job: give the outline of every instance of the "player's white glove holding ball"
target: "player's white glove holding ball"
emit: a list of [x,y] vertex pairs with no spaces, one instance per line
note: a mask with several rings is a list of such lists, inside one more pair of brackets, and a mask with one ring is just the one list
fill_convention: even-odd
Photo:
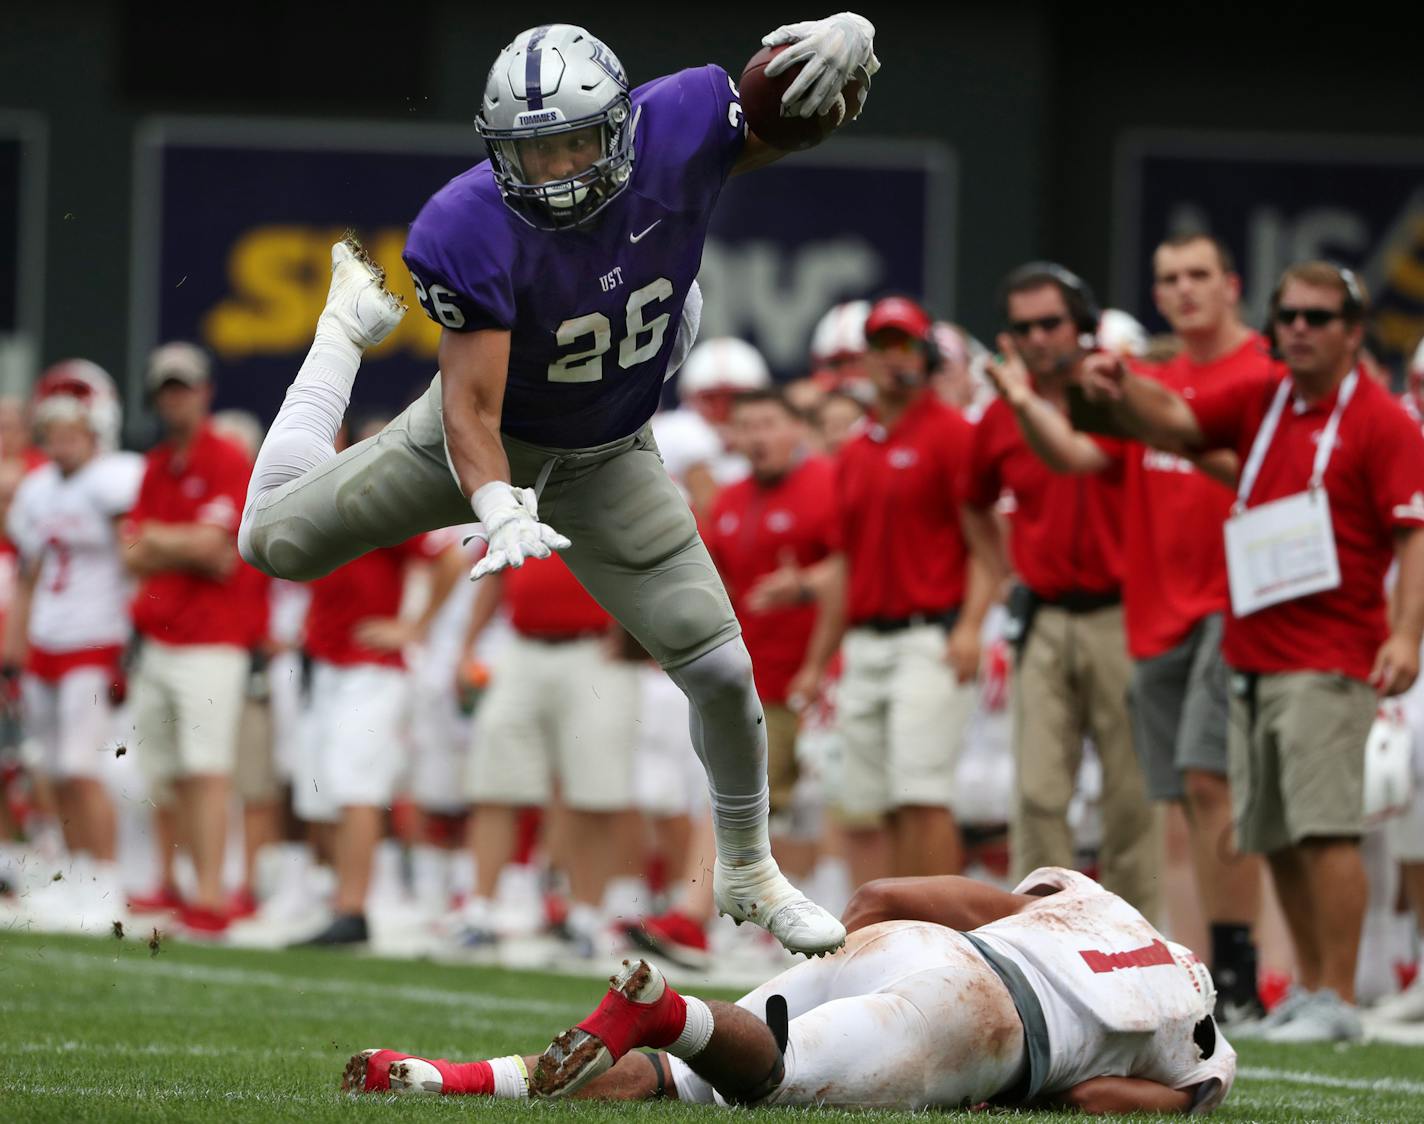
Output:
[[870,77],[878,71],[880,65],[873,52],[874,26],[862,16],[848,11],[824,19],[783,25],[763,38],[761,43],[768,48],[791,43],[766,66],[765,75],[773,77],[804,61],[804,68],[783,94],[782,103],[784,115],[810,118],[828,113],[851,78],[859,77],[861,82],[858,104],[849,110],[850,119],[858,117],[870,85]]
[[477,490],[471,500],[474,511],[482,526],[477,534],[488,541],[487,552],[473,568],[470,577],[475,580],[508,567],[520,568],[528,558],[547,559],[553,551],[567,549],[571,544],[569,539],[538,520],[537,497],[533,489],[516,489],[504,481],[491,481]]

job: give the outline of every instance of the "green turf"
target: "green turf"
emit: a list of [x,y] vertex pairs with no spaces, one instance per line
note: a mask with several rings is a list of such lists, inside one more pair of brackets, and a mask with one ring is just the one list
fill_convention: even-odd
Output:
[[[385,1045],[434,1056],[470,1057],[538,1051],[550,1036],[586,1013],[601,991],[596,981],[548,975],[357,958],[318,951],[276,953],[197,948],[165,942],[154,956],[143,939],[103,940],[0,933],[0,1121],[19,1121],[322,1121],[466,1117],[474,1107],[469,1101],[341,1097],[334,1091],[347,1056],[365,1046]],[[1424,1050],[1378,1045],[1354,1047],[1273,1047],[1246,1043],[1241,1048],[1242,1074],[1219,1120],[1424,1121]],[[631,1119],[673,1122],[705,1118],[710,1109],[673,1104],[480,1103],[480,1122],[559,1118],[583,1123]],[[735,1119],[806,1120],[807,1110],[761,1110]],[[913,1119],[909,1113],[854,1113],[854,1119]],[[815,1119],[845,1115],[822,1110]]]

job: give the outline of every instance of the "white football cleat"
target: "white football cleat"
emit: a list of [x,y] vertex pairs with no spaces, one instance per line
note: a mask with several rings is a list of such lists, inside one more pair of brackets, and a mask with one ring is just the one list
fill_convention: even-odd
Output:
[[718,912],[738,923],[749,921],[771,933],[788,951],[818,956],[834,951],[844,945],[847,936],[844,924],[809,899],[783,876],[773,859],[768,858],[744,867],[726,867],[719,858],[714,867],[714,898]]
[[343,337],[363,350],[379,344],[398,325],[406,310],[404,303],[384,287],[385,271],[369,257],[355,237],[350,235],[332,246],[332,278],[325,306],[318,322],[318,335],[325,326],[334,327]]

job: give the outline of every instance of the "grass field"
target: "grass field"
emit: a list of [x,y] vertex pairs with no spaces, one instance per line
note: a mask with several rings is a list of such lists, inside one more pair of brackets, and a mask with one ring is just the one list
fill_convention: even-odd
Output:
[[[595,980],[304,952],[271,953],[201,948],[164,942],[154,954],[144,938],[90,939],[0,933],[0,1121],[296,1121],[450,1119],[478,1111],[481,1120],[685,1121],[719,1110],[674,1104],[503,1103],[432,1099],[342,1098],[335,1089],[346,1058],[358,1049],[377,1044],[430,1055],[465,1058],[539,1050],[550,1036],[584,1015],[603,990]],[[1236,1121],[1424,1121],[1424,1050],[1404,1046],[1274,1047],[1243,1043],[1237,1088],[1217,1118]],[[781,1109],[739,1114],[738,1120],[804,1120],[808,1110]],[[911,1119],[911,1113],[853,1113],[855,1120]],[[1053,1119],[1054,1113],[1023,1113],[1026,1119]],[[816,1119],[845,1115],[825,1110]]]

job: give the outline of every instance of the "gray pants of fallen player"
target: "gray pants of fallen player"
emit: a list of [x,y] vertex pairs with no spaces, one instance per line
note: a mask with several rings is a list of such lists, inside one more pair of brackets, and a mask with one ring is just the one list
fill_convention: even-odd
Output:
[[[808,931],[812,914],[823,914],[783,880],[770,857],[766,824],[768,801],[765,730],[747,653],[731,605],[685,501],[665,472],[647,427],[610,444],[575,450],[543,448],[505,437],[513,485],[539,489],[542,518],[573,542],[562,556],[588,591],[653,655],[689,698],[692,741],[707,773],[718,840],[718,906],[735,918],[755,919],[795,951],[821,951],[828,934]],[[332,402],[318,402],[329,388],[311,386],[298,375],[259,455],[238,541],[245,559],[268,574],[296,580],[313,580],[373,548],[394,545],[422,531],[471,522],[471,506],[453,478],[444,442],[439,374],[425,394],[375,436],[336,454],[321,427],[330,421]],[[823,930],[828,916],[809,928]]]

